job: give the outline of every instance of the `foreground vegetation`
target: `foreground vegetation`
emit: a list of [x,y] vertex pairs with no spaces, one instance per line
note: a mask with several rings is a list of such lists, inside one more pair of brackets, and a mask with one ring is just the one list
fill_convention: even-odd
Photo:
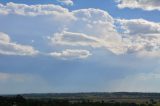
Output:
[[108,101],[97,101],[85,100],[81,99],[83,100],[75,100],[59,99],[48,99],[50,98],[44,99],[41,98],[37,99],[32,99],[34,98],[30,99],[29,98],[27,99],[22,96],[18,95],[16,96],[10,96],[4,97],[0,97],[0,106],[160,106],[160,104],[156,101],[155,101],[152,99],[148,100],[150,101],[143,102],[139,103],[141,102],[126,102],[128,101],[124,102],[125,101],[121,102],[115,101],[114,100]]

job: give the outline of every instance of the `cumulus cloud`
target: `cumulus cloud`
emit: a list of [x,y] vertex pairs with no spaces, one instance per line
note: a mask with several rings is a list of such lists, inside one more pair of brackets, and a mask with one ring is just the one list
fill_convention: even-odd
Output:
[[[121,37],[117,32],[114,23],[114,19],[105,11],[98,9],[92,9],[94,8],[86,9],[82,9],[69,12],[68,10],[62,7],[54,5],[30,5],[22,4],[8,3],[5,5],[1,5],[2,10],[1,14],[6,13],[5,15],[12,14],[20,16],[35,16],[40,15],[50,17],[49,20],[50,20],[52,16],[53,21],[48,21],[54,25],[56,24],[56,25],[62,21],[63,23],[62,25],[56,26],[62,28],[64,27],[70,33],[54,34],[56,36],[51,40],[54,41],[56,40],[56,43],[69,45],[73,44],[73,39],[77,41],[74,40],[75,45],[85,46],[98,47],[102,46],[111,51],[117,54],[121,54],[123,51],[119,46],[121,43]],[[63,22],[64,19],[60,18],[59,18],[59,14],[60,14],[66,19],[70,20],[73,20],[68,23]],[[54,17],[58,17],[58,18],[54,22]],[[46,17],[44,17],[44,20],[46,20]],[[58,19],[59,20],[58,23],[57,22]],[[70,38],[70,42],[68,41]],[[25,22],[26,20],[22,21]],[[68,40],[64,39],[67,38]],[[65,38],[62,37],[66,36],[65,37]],[[82,40],[80,41],[77,40]]]
[[[55,48],[59,48],[58,45],[63,45],[68,47],[73,46],[79,49],[82,47],[91,47],[95,49],[98,48],[103,48],[117,55],[128,53],[133,53],[146,56],[146,55],[155,56],[159,56],[159,44],[160,24],[158,23],[152,22],[142,19],[134,19],[130,20],[120,19],[114,19],[108,12],[98,9],[88,8],[90,9],[82,9],[71,11],[65,8],[53,4],[41,5],[31,5],[11,3],[7,3],[6,5],[0,4],[0,13],[3,20],[1,22],[15,22],[15,18],[16,16],[16,25],[9,23],[5,23],[6,28],[13,28],[16,26],[16,29],[13,30],[12,33],[20,33],[18,34],[24,33],[25,34],[29,32],[31,35],[24,36],[26,40],[29,38],[35,41],[34,43],[35,45],[37,43],[38,47],[43,50],[44,48],[44,43],[40,39],[46,35],[50,34],[49,38]],[[10,41],[10,38],[5,37],[1,37],[2,41],[9,42],[4,44],[4,43],[0,45],[3,46],[3,50],[1,50],[1,54],[14,54],[22,55],[35,54],[35,51],[33,47],[17,44]],[[55,50],[46,45],[45,46],[46,49],[51,51]],[[120,24],[120,29],[117,28],[117,23]],[[6,30],[1,24],[0,28]],[[21,25],[28,27],[24,29]],[[14,17],[10,18],[11,13]],[[29,21],[36,22],[36,24],[31,22]],[[18,38],[23,37],[22,36],[18,36]],[[30,18],[24,18],[24,16]],[[122,30],[121,34],[119,30]],[[17,17],[19,18],[17,22]],[[67,18],[67,23],[66,21]]]
[[123,42],[121,42],[117,40],[111,40],[95,37],[91,35],[87,35],[82,33],[78,33],[68,32],[65,31],[61,33],[57,33],[50,38],[51,42],[54,44],[64,45],[73,46],[86,46],[94,48],[104,48],[116,54],[121,54],[125,52],[123,47],[121,46],[123,46]]
[[118,2],[118,7],[121,8],[132,8],[130,9],[139,8],[145,10],[151,11],[152,10],[160,10],[160,1],[158,0],[116,0],[114,1]]
[[41,15],[46,15],[50,14],[50,15],[58,13],[63,13],[63,14],[68,12],[68,10],[64,8],[63,8],[60,6],[52,4],[44,5],[33,5],[19,4],[11,2],[10,2],[5,5],[2,4],[0,5],[1,11],[0,13],[3,14],[4,12],[4,15],[11,14],[26,15],[32,16]]
[[72,0],[56,0],[59,2],[65,5],[73,6],[72,5],[74,4]]
[[91,55],[92,55],[89,51],[85,50],[77,50],[71,49],[67,49],[61,52],[56,52],[50,53],[51,56],[56,57],[63,59],[84,59]]
[[95,37],[89,36],[82,33],[77,33],[64,31],[60,33],[56,33],[53,35],[54,36],[50,38],[51,42],[55,44],[65,45],[74,46],[89,46],[96,47],[100,46],[98,42],[100,42],[98,41],[100,40]]
[[157,23],[149,21],[142,19],[133,19],[129,20],[123,19],[117,19],[117,22],[120,23],[121,27],[122,31],[123,30],[125,34],[134,35],[140,35],[144,36],[142,35],[155,34],[160,34],[160,23]]
[[73,18],[75,17],[72,17],[72,14],[70,14],[69,10],[58,5],[51,4],[43,5],[30,5],[22,4],[18,4],[11,2],[7,3],[6,5],[0,4],[0,14],[6,15],[11,14],[19,15],[24,16],[41,16],[50,15],[55,18],[58,19],[63,19],[65,15],[65,19],[67,17],[68,19]]
[[22,45],[15,43],[11,41],[9,36],[7,34],[0,32],[0,54],[5,55],[34,55],[38,53],[39,52],[32,47],[27,45]]
[[142,19],[132,19],[130,20],[120,19],[115,20],[120,24],[120,29],[117,30],[121,30],[121,33],[123,37],[123,41],[125,44],[127,49],[127,53],[135,53],[141,56],[159,57],[160,50],[160,32],[160,24],[158,23],[152,22]]
[[160,45],[159,41],[160,43],[160,39],[159,35],[138,36],[138,35],[136,36],[127,36],[123,38],[123,40],[126,44],[127,49],[127,53],[134,53],[138,54],[138,55],[143,57],[144,56],[156,57],[160,57]]
[[[68,28],[68,31],[73,32],[84,33],[88,35],[93,35],[91,36],[99,37],[105,39],[112,39],[110,40],[117,39],[115,40],[119,39],[120,36],[117,33],[116,28],[115,30],[114,20],[110,14],[108,14],[108,12],[98,9],[88,8],[90,9],[83,9],[72,11],[73,15],[75,16],[77,20],[73,22],[73,24],[69,26],[70,30]],[[74,27],[77,26],[77,28]]]
[[94,9],[91,8],[87,9],[83,9],[72,11],[72,13],[76,19],[77,20],[72,21],[72,23],[66,26],[67,30],[66,28],[67,31],[62,31],[64,32],[54,34],[52,38],[51,36],[51,41],[56,44],[75,46],[88,46],[96,48],[98,47],[102,47],[116,54],[123,54],[124,52],[124,48],[118,46],[123,46],[123,43],[120,41],[122,40],[121,36],[117,33],[116,28],[116,27],[114,24],[114,19],[105,11],[98,9]]

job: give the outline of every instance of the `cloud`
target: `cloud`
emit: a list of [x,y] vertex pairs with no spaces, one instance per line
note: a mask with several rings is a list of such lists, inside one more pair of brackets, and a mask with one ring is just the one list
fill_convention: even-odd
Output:
[[56,0],[59,2],[65,5],[72,6],[74,4],[72,0]]
[[[76,19],[68,28],[68,31],[73,32],[81,33],[85,33],[87,35],[91,35],[97,37],[99,37],[105,39],[117,39],[119,36],[116,31],[114,23],[114,19],[112,17],[108,12],[98,9],[88,8],[90,9],[81,9],[73,11],[72,10],[72,14],[76,17],[77,21]],[[75,27],[76,26],[78,27]]]
[[[0,14],[1,19],[0,22],[6,25],[4,26],[0,25],[0,29],[4,30],[4,32],[14,33],[14,38],[23,44],[24,41],[30,40],[30,42],[34,40],[33,45],[41,51],[42,50],[46,55],[48,51],[54,51],[61,48],[58,47],[64,46],[68,48],[72,46],[77,49],[85,49],[82,47],[90,47],[95,49],[100,48],[106,49],[106,53],[109,51],[116,55],[125,54],[137,54],[140,56],[144,56],[148,55],[152,57],[159,57],[159,50],[160,52],[159,44],[160,24],[158,23],[152,22],[142,19],[134,19],[130,20],[122,19],[114,19],[108,12],[98,9],[88,8],[90,9],[82,9],[71,11],[67,9],[57,5],[52,4],[42,5],[34,5],[18,4],[10,2],[5,5],[1,4],[0,7]],[[34,48],[30,46],[21,45],[10,41],[10,38],[0,38],[4,41],[9,41],[9,43],[2,43],[5,49],[1,50],[1,54],[27,55],[36,54]],[[48,35],[51,42],[53,46],[49,46],[46,39]],[[117,22],[120,27],[117,27]],[[21,36],[23,33],[25,36]]]
[[101,47],[106,49],[116,54],[123,54],[124,52],[124,48],[118,46],[123,46],[123,43],[120,41],[122,40],[121,36],[117,33],[116,28],[116,27],[114,24],[114,19],[105,11],[98,9],[88,8],[90,9],[83,9],[72,11],[72,13],[76,19],[77,20],[72,21],[69,25],[66,25],[66,29],[63,31],[62,32],[53,34],[53,37],[50,37],[52,43],[57,44],[65,45],[70,46],[89,46],[94,48]]
[[152,57],[159,57],[160,49],[160,24],[158,23],[152,22],[142,19],[132,19],[130,20],[120,19],[115,20],[120,24],[120,29],[117,30],[121,30],[121,33],[123,37],[123,42],[125,43],[127,50],[126,54],[127,53],[133,53],[138,54],[138,55],[143,57],[147,56]]
[[89,51],[85,50],[80,50],[76,49],[78,50],[71,49],[67,49],[61,52],[56,52],[50,53],[50,56],[56,57],[64,59],[84,59],[91,55],[92,55]]
[[63,8],[60,6],[52,4],[44,5],[30,5],[22,4],[18,4],[11,2],[10,2],[5,5],[2,4],[0,5],[1,11],[0,13],[6,15],[10,14],[25,15],[31,16],[42,15],[49,15],[62,13],[63,14],[68,13],[68,10],[64,8]]
[[32,47],[27,45],[22,45],[15,43],[11,41],[9,36],[7,34],[0,32],[0,54],[5,55],[35,55],[39,52]]
[[[110,49],[109,50],[117,54],[118,53],[119,54],[122,52],[119,47],[121,41],[121,37],[117,32],[115,28],[114,21],[114,19],[105,11],[98,9],[88,8],[90,9],[81,9],[69,12],[68,10],[62,7],[54,5],[29,5],[23,4],[8,3],[5,5],[1,5],[1,9],[3,12],[0,13],[8,13],[2,15],[7,16],[11,13],[17,17],[24,16],[30,16],[31,18],[35,18],[35,20],[30,20],[37,23],[37,20],[39,20],[38,23],[40,23],[44,22],[44,23],[48,22],[47,24],[39,25],[38,26],[38,27],[43,26],[46,25],[45,27],[43,28],[39,28],[42,30],[37,30],[39,34],[40,32],[45,33],[44,29],[46,30],[48,27],[52,33],[58,31],[53,31],[54,29],[52,28],[57,28],[57,30],[66,30],[66,32],[70,32],[70,33],[67,37],[69,36],[71,39],[77,39],[76,44],[76,45],[91,46],[93,47],[105,45],[106,50],[108,48]],[[55,39],[51,39],[53,40],[57,39],[62,40],[62,37],[66,37],[66,33],[62,34],[59,35],[62,35],[58,37],[58,34],[53,34],[56,35]],[[19,22],[25,25],[28,24],[28,19],[27,21],[25,17],[24,21],[22,18],[18,19],[23,21]],[[20,26],[17,32],[21,31],[20,29],[27,33],[29,33],[21,27]],[[63,41],[63,45],[65,43],[72,44],[73,40],[69,42],[70,41]],[[37,33],[36,31],[29,28],[30,33],[34,33],[33,32]],[[46,16],[39,18],[35,16],[37,16]],[[65,21],[67,17],[68,22],[64,22],[64,19]],[[31,24],[30,26],[33,27],[33,26],[37,27],[37,26]],[[31,39],[36,42],[35,38]],[[105,42],[105,44],[100,43]],[[56,19],[55,21],[55,17],[57,17]],[[9,18],[9,20],[13,20],[11,19]],[[16,23],[16,27],[18,27]],[[38,39],[39,35],[37,35]],[[83,39],[79,39],[82,38],[83,36]],[[82,41],[83,40],[85,40],[87,41]],[[10,27],[10,25],[7,26]],[[32,36],[35,37],[35,36],[36,35]],[[73,36],[76,35],[76,37]],[[61,41],[57,42],[60,43],[60,42]],[[49,32],[48,30],[47,33]]]
[[49,38],[53,44],[67,45],[72,46],[88,46],[97,47],[102,46],[98,43],[99,41],[100,40],[95,37],[89,36],[82,33],[77,33],[64,31],[60,33],[56,33],[52,36],[54,37]]
[[52,36],[54,37],[49,38],[54,45],[61,45],[74,46],[78,46],[76,47],[80,46],[84,47],[86,46],[94,48],[104,48],[116,54],[120,54],[125,52],[121,46],[123,46],[122,42],[121,42],[117,40],[113,41],[115,40],[111,40],[95,37],[91,35],[87,35],[82,33],[76,33],[63,31],[62,33],[57,33]]
[[158,57],[160,56],[159,52],[160,54],[160,41],[159,43],[160,39],[160,36],[158,35],[149,35],[151,36],[147,35],[149,36],[128,36],[125,38],[124,39],[124,40],[128,46],[128,50],[127,53],[136,53],[140,56],[145,56],[149,57],[148,56],[154,57]]
[[121,8],[132,8],[130,9],[138,8],[149,11],[156,10],[160,10],[160,1],[158,0],[114,0],[118,3],[118,7]]
[[160,23],[157,23],[149,21],[142,19],[133,19],[129,20],[123,19],[117,19],[117,22],[121,25],[121,29],[125,31],[123,33],[131,35],[140,35],[144,36],[142,35],[155,34],[160,34]]
[[124,54],[135,54],[141,57],[160,57],[160,39],[159,35],[151,35],[143,36],[139,35],[131,36],[132,35],[123,36],[121,41],[111,41],[103,39],[96,37],[94,37],[90,35],[86,35],[82,33],[78,33],[68,32],[65,31],[61,33],[57,33],[53,35],[54,36],[49,38],[53,45],[59,45],[79,47],[85,47],[100,48],[104,48],[113,53],[117,55]]
[[0,4],[0,14],[4,15],[15,14],[13,15],[28,16],[44,16],[49,15],[47,16],[51,15],[51,16],[55,18],[53,19],[64,19],[64,15],[66,19],[67,16],[67,19],[74,18],[73,16],[72,18],[72,14],[70,14],[69,10],[58,5],[51,4],[43,5],[30,5],[22,4],[18,4],[11,2],[7,3],[6,5]]

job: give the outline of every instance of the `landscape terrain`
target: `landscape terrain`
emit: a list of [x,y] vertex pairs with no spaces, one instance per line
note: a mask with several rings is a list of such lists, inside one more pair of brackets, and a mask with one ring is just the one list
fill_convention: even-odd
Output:
[[0,98],[0,106],[160,106],[160,93],[145,93],[133,92],[135,93],[127,92],[117,92],[113,93],[56,93],[38,94],[30,94],[12,95],[1,95]]

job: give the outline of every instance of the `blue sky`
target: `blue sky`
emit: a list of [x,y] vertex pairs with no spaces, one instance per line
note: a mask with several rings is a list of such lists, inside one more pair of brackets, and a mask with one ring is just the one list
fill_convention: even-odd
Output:
[[80,92],[118,92],[122,91],[131,92],[159,92],[160,86],[159,87],[160,75],[160,26],[160,3],[158,0],[148,1],[140,1],[134,0],[129,2],[126,0],[118,0],[120,1],[112,0],[92,0],[92,2],[88,0],[9,0],[0,0],[0,94],[32,93]]

